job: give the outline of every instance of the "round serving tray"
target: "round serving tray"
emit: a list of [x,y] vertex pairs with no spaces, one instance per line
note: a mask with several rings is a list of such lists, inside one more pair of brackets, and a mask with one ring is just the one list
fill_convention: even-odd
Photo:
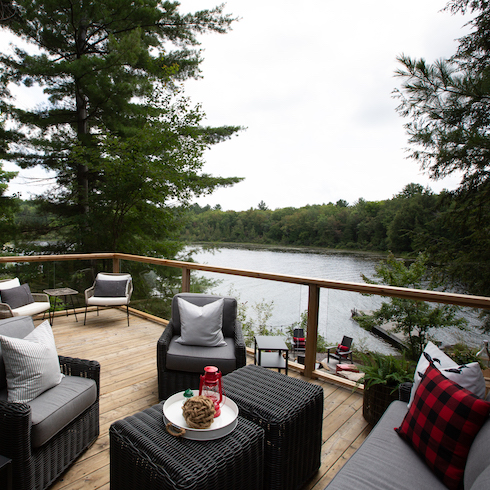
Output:
[[[182,414],[182,406],[185,400],[183,396],[184,391],[170,396],[163,405],[163,416],[165,424],[169,423],[178,429],[185,428],[185,433],[182,437],[195,440],[211,440],[220,438],[232,432],[235,428],[238,421],[237,419],[239,410],[235,402],[226,397],[221,407],[221,415],[214,420],[209,429],[195,429],[188,426]],[[193,390],[194,396],[200,395],[198,390]]]

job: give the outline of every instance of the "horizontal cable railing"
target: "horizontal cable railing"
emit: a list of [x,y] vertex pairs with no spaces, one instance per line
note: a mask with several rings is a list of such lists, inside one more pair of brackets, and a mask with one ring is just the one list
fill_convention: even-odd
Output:
[[120,272],[120,261],[122,260],[175,268],[180,268],[182,272],[182,292],[190,292],[191,278],[190,274],[193,270],[253,278],[308,286],[309,290],[308,301],[308,309],[307,332],[304,375],[312,378],[316,359],[319,307],[319,294],[321,288],[347,291],[421,301],[450,304],[481,309],[490,309],[490,297],[414,289],[382,285],[330,280],[241,269],[214,266],[203,264],[119,253],[92,253],[85,254],[44,255],[28,256],[8,256],[0,257],[0,264],[26,262],[54,262],[63,261],[112,260],[114,272]]

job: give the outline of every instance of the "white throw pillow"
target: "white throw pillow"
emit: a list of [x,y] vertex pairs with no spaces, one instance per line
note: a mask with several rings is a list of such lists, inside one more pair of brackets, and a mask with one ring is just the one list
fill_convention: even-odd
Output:
[[201,307],[193,304],[181,298],[177,298],[180,317],[181,329],[181,336],[175,341],[182,344],[211,347],[227,345],[224,339],[222,331],[223,313],[224,299],[222,298]]
[[8,402],[27,403],[45,391],[59,384],[64,376],[61,372],[54,338],[49,321],[46,320],[23,339],[19,339],[0,335],[0,341],[5,367],[7,380]]
[[428,342],[419,360],[415,371],[414,382],[412,387],[410,400],[408,406],[409,408],[414,398],[415,393],[423,375],[430,363],[424,353],[433,361],[434,365],[444,376],[470,391],[480,398],[485,397],[485,382],[479,363],[475,362],[460,366],[435,345],[431,342]]

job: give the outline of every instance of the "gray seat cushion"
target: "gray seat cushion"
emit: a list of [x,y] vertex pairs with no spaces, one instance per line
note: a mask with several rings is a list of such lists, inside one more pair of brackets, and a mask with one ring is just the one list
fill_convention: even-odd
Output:
[[[34,324],[30,316],[19,316],[0,320],[0,335],[4,335],[10,337],[22,339],[34,330]],[[7,387],[5,367],[2,354],[1,347],[0,348],[0,390]]]
[[361,446],[336,475],[328,486],[328,490],[339,490],[360,488],[360,481],[363,489],[384,490],[411,490],[423,488],[429,488],[433,490],[448,490],[406,442],[400,438],[393,428],[399,427],[407,411],[407,404],[396,400],[389,407],[381,419]]
[[223,346],[211,347],[184,345],[175,341],[179,338],[175,336],[171,339],[167,353],[166,368],[171,370],[198,373],[202,373],[205,366],[211,365],[217,366],[223,375],[231,372],[236,369],[235,343],[233,338],[225,338],[227,345]]
[[90,379],[74,376],[65,376],[59,385],[43,393],[29,403],[31,409],[32,421],[31,442],[33,447],[39,447],[47,441],[93,404],[96,400],[97,396],[97,389],[95,381]]
[[471,487],[466,487],[465,485],[465,489],[468,488],[468,490],[488,490],[490,487],[490,466],[485,469],[485,471],[480,474]]
[[[487,475],[485,479],[490,479],[490,459],[488,447],[489,447],[490,435],[490,420],[487,420],[476,436],[471,446],[465,468],[464,477],[464,489],[472,489],[475,482],[480,480],[480,476],[484,473]],[[490,485],[484,488],[490,488]]]

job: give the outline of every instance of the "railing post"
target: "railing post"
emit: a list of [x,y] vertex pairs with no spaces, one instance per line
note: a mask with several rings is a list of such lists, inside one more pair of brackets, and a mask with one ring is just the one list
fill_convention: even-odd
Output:
[[191,271],[190,269],[186,267],[182,267],[182,287],[181,291],[184,292],[190,292],[190,284],[191,280],[190,279],[191,275]]
[[316,285],[311,285],[310,283],[309,288],[308,305],[307,328],[305,362],[304,376],[308,378],[313,378],[312,373],[315,368],[317,347],[318,320],[319,316],[319,298],[320,288]]
[[120,259],[115,257],[113,257],[113,272],[115,273],[119,273],[120,271]]

